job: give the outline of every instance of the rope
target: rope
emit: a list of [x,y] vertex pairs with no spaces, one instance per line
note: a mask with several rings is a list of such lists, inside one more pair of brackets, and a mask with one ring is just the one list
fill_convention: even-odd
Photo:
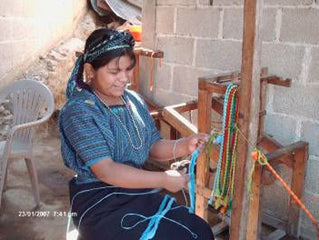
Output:
[[288,185],[280,176],[275,170],[269,163],[267,158],[260,150],[256,148],[252,153],[252,157],[254,160],[254,162],[257,162],[262,165],[267,167],[269,170],[284,187],[291,196],[293,199],[305,213],[309,218],[317,231],[317,235],[319,238],[319,222],[317,218],[313,215],[301,200],[292,190]]
[[[165,214],[169,211],[175,210],[184,206],[180,206],[172,207],[173,203],[175,202],[175,198],[170,197],[169,195],[165,195],[160,205],[158,210],[153,216],[147,217],[141,214],[135,213],[128,213],[123,216],[121,220],[121,227],[126,230],[131,230],[139,224],[148,220],[149,220],[149,224],[142,234],[139,240],[147,240],[152,239],[155,235],[161,220],[164,219],[171,222],[176,224],[189,232],[192,236],[192,238],[197,239],[198,235],[195,233],[185,225],[171,218],[165,217]],[[81,223],[85,215],[91,210],[103,201],[113,195],[117,195],[138,196],[158,193],[162,189],[154,189],[144,192],[129,193],[127,192],[113,192],[108,194],[104,196],[85,210],[80,217],[78,225],[78,231],[79,231]],[[115,186],[107,186],[103,187],[99,187],[85,190],[83,190],[74,195],[72,199],[68,216],[68,221],[67,225],[66,238],[69,231],[72,215],[72,209],[75,199],[80,195],[92,191],[115,188]],[[139,217],[143,219],[131,226],[124,226],[124,220],[129,216],[135,216]]]
[[152,52],[150,59],[150,91],[153,91],[153,80],[154,64],[154,56],[155,52]]
[[189,172],[190,180],[188,184],[189,190],[190,204],[189,211],[190,213],[194,213],[195,211],[195,194],[196,190],[195,177],[195,167],[198,157],[200,153],[199,149],[197,149],[192,153],[191,158],[191,159],[189,167]]
[[227,210],[231,210],[232,206],[232,202],[234,181],[235,166],[237,157],[236,152],[236,148],[238,140],[238,135],[236,130],[235,132],[235,125],[237,121],[238,117],[238,106],[237,108],[238,96],[237,92],[238,88],[238,85],[230,83],[227,87],[224,100],[223,115],[222,133],[216,139],[216,141],[221,143],[217,168],[216,175],[215,175],[213,191],[209,200],[209,204],[212,204],[214,198],[214,207],[217,209],[221,208],[221,212],[225,213]]

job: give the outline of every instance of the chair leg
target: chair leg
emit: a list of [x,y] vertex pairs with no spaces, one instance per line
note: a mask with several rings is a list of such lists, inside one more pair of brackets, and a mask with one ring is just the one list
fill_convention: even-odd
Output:
[[29,174],[31,182],[32,188],[33,193],[35,201],[38,207],[39,205],[40,207],[40,202],[39,187],[37,173],[32,160],[31,158],[25,158],[25,160]]
[[0,207],[1,205],[2,199],[2,195],[5,182],[6,175],[7,169],[7,165],[8,157],[5,157],[1,160],[3,161],[2,165],[2,169],[0,169],[1,172],[0,173],[1,174],[0,177]]

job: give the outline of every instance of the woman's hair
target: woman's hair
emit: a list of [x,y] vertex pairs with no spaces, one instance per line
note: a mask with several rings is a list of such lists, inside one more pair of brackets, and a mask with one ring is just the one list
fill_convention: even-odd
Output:
[[79,65],[78,74],[76,77],[76,83],[80,88],[91,89],[83,80],[83,67],[84,63],[90,63],[93,67],[96,70],[104,66],[114,59],[119,58],[123,56],[128,56],[132,59],[132,63],[131,68],[135,67],[136,61],[135,55],[133,49],[135,42],[131,34],[125,32],[121,32],[113,29],[102,28],[100,29],[94,30],[86,40],[83,58],[83,64]]

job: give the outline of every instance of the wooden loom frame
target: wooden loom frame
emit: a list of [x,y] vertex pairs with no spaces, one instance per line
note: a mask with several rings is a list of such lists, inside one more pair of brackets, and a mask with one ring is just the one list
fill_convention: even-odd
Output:
[[[211,122],[212,110],[221,115],[223,110],[223,103],[220,98],[212,95],[219,94],[223,95],[226,90],[225,82],[234,82],[240,85],[241,79],[241,74],[237,72],[232,74],[215,77],[203,77],[198,79],[198,100],[166,107],[160,112],[155,112],[159,119],[164,121],[183,136],[188,136],[199,131],[202,132],[210,133],[212,126]],[[264,120],[266,113],[265,109],[266,91],[266,84],[272,84],[286,87],[290,87],[291,79],[282,79],[276,76],[267,76],[267,69],[263,69],[260,80],[262,88],[260,96],[261,103],[259,116],[258,141],[258,147],[267,153],[266,155],[272,165],[284,164],[293,170],[292,177],[291,188],[300,198],[303,192],[306,162],[308,157],[308,143],[300,141],[284,147],[268,135],[264,133]],[[279,239],[287,234],[298,237],[298,226],[300,209],[291,199],[288,208],[288,217],[286,221],[275,217],[269,212],[259,213],[259,190],[262,177],[265,185],[271,184],[274,180],[270,174],[265,170],[262,175],[261,167],[256,171],[254,177],[260,183],[254,187],[254,198],[258,203],[257,213],[262,215],[263,222],[278,229],[270,234],[266,239]],[[211,175],[205,154],[201,154],[197,163],[197,175],[196,182],[197,186],[196,197],[196,214],[207,220],[208,202],[212,189],[208,188],[208,181]],[[198,128],[180,114],[190,111],[198,109]],[[212,159],[217,162],[219,152],[218,147],[214,146],[212,152]],[[219,232],[229,225],[222,222],[220,226],[214,226],[214,230]],[[230,219],[225,220],[229,223]]]

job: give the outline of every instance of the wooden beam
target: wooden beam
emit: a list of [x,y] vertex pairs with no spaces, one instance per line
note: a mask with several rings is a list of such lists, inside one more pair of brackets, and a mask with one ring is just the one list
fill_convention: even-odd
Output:
[[[301,199],[304,187],[305,176],[306,168],[306,164],[308,157],[308,143],[303,142],[305,145],[302,147],[294,151],[294,157],[293,172],[291,184],[291,188],[294,193]],[[298,238],[300,234],[299,231],[299,223],[300,209],[296,202],[295,203],[291,197],[290,196],[290,200],[288,210],[288,215],[287,232],[288,234]]]
[[167,122],[179,132],[180,132],[182,136],[188,136],[192,134],[197,133],[197,129],[195,125],[192,124],[186,119],[182,116],[175,110],[169,107],[165,107],[163,110],[162,115],[164,120]]
[[[244,24],[243,39],[242,62],[242,76],[240,97],[239,114],[239,127],[250,143],[250,144],[240,135],[239,137],[238,156],[235,173],[235,181],[233,203],[233,208],[231,217],[230,240],[257,240],[260,231],[259,210],[260,177],[253,179],[251,188],[254,194],[254,198],[250,200],[250,194],[247,185],[249,174],[253,164],[250,154],[257,142],[259,109],[260,105],[259,101],[260,87],[260,61],[261,39],[260,37],[261,17],[263,5],[263,0],[244,0]],[[261,175],[261,168],[257,168],[254,173],[254,176]]]
[[197,101],[192,101],[184,103],[183,103],[169,106],[169,108],[173,109],[179,113],[181,113],[197,109],[198,105]]
[[[211,105],[212,93],[206,90],[201,90],[199,87],[198,96],[198,116],[200,116],[198,123],[198,128],[199,132],[210,133],[211,127],[211,115],[212,107]],[[196,184],[204,189],[208,185],[209,175],[209,165],[206,160],[205,151],[202,151],[197,161],[196,172]],[[196,199],[196,214],[206,220],[208,219],[207,217],[208,201],[205,197],[200,194],[197,194]],[[200,79],[199,82],[200,85]]]

